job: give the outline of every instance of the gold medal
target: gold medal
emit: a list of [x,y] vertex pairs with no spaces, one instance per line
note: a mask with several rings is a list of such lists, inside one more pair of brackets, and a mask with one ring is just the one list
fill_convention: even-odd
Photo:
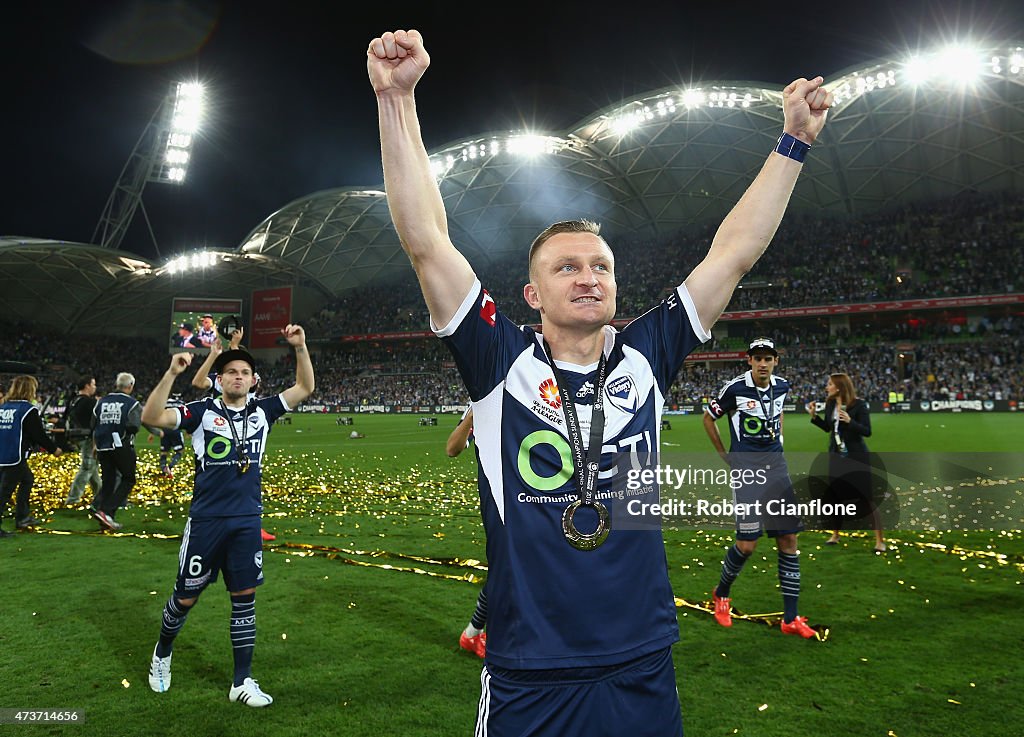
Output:
[[[581,499],[576,499],[566,507],[563,513],[562,520],[563,533],[568,543],[573,547],[582,551],[591,551],[601,546],[605,541],[610,530],[610,520],[607,507],[598,500],[586,505]],[[592,507],[598,515],[598,525],[593,533],[581,533],[575,526],[573,519],[576,512],[582,506]]]

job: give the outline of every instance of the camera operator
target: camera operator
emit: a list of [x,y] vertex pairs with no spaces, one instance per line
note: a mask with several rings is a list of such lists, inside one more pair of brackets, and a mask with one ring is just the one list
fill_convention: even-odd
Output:
[[66,505],[74,505],[81,502],[87,483],[91,488],[94,499],[102,488],[95,445],[92,435],[91,424],[96,403],[95,394],[97,389],[95,376],[85,375],[77,383],[78,394],[72,399],[65,412],[65,437],[68,444],[80,453],[80,465],[65,501]]

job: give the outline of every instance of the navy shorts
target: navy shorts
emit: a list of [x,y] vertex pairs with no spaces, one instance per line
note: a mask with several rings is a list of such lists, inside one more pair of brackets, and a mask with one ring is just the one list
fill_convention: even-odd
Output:
[[736,539],[741,540],[755,540],[764,535],[771,537],[798,533],[804,529],[802,520],[799,516],[787,513],[787,507],[797,504],[797,500],[784,458],[779,453],[768,457],[757,454],[745,454],[743,464],[735,464],[733,468],[751,471],[747,476],[756,480],[734,489],[734,502],[745,507],[741,515],[739,507],[736,516]]
[[186,525],[179,553],[179,568],[175,591],[176,598],[187,599],[196,597],[223,572],[225,585],[228,591],[235,592],[261,585],[264,581],[262,565],[263,559],[261,531],[261,517],[254,515],[214,518],[195,520],[190,518]]
[[682,718],[670,647],[617,666],[528,671],[502,669],[486,664],[481,675],[481,691],[475,737],[563,737],[569,735],[584,735],[591,737],[683,737]]
[[181,431],[165,431],[160,443],[161,451],[165,452],[182,450],[184,447],[184,441]]

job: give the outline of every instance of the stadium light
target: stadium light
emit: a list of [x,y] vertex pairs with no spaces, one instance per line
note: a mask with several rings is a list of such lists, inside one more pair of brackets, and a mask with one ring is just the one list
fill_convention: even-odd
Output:
[[204,88],[200,83],[177,83],[174,92],[174,100],[167,132],[164,156],[165,166],[161,168],[159,179],[181,184],[187,176],[187,165],[190,159],[190,151],[194,137],[202,121],[204,106]]
[[[928,83],[966,85],[976,83],[982,72],[982,56],[979,50],[971,46],[963,44],[952,44],[937,52],[920,56],[914,56],[905,63],[902,70],[902,80],[914,86],[918,86]],[[998,74],[1001,70],[998,57],[991,57],[992,71]]]
[[1013,74],[1020,74],[1022,69],[1024,66],[1024,51],[1019,46],[1010,54],[1009,61],[1009,71]]
[[707,98],[701,89],[686,89],[683,94],[683,105],[688,109],[698,108],[704,105]]
[[932,69],[925,59],[919,56],[913,56],[904,65],[902,71],[902,75],[905,81],[911,85],[916,87],[927,82],[931,75]]
[[168,273],[174,274],[214,267],[218,262],[229,260],[231,254],[223,252],[211,251],[197,251],[189,254],[184,254],[171,259],[164,267]]
[[963,45],[950,45],[937,55],[937,73],[944,79],[961,84],[974,82],[980,74],[979,54],[977,50]]

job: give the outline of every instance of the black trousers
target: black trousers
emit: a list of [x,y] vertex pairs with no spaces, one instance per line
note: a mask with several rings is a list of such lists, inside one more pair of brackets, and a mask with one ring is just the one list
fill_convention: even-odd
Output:
[[16,523],[30,518],[29,505],[29,497],[34,481],[34,477],[25,459],[13,466],[4,467],[0,476],[0,519],[2,519],[4,511],[12,496],[17,488],[15,512]]
[[[118,509],[124,505],[134,485],[136,476],[136,453],[134,447],[122,447],[97,452],[102,478],[102,485],[98,496],[94,501],[94,507],[113,517]],[[117,480],[120,473],[120,481]]]

